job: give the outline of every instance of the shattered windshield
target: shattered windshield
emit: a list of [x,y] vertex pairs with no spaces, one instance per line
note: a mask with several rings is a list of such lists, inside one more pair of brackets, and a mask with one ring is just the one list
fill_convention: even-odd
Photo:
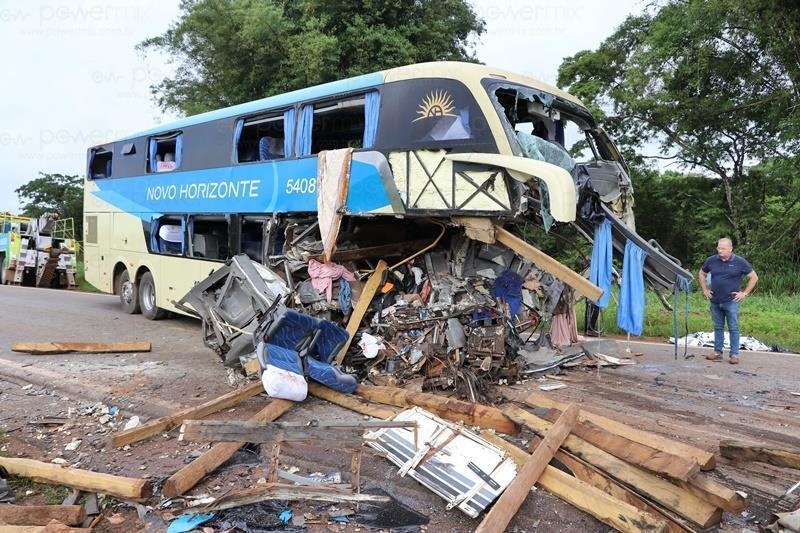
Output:
[[512,150],[526,157],[550,163],[572,172],[577,163],[595,160],[615,160],[616,158],[598,138],[589,112],[571,102],[564,101],[546,92],[515,84],[503,83],[493,85],[489,91],[512,146]]

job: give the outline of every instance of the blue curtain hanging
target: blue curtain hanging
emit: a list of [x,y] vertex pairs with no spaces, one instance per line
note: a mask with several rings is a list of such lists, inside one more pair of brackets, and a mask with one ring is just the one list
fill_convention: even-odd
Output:
[[608,219],[605,219],[595,227],[594,240],[591,259],[589,280],[604,291],[600,299],[592,303],[601,308],[606,308],[610,300],[612,272],[612,246],[611,223]]
[[186,218],[185,216],[181,218],[181,255],[184,255],[186,250],[186,245],[185,247],[186,239]]
[[298,156],[306,156],[311,154],[312,146],[313,112],[314,112],[313,105],[306,105],[301,108],[298,135]]
[[150,234],[150,240],[151,250],[154,254],[162,251],[159,243],[158,233],[159,229],[159,219],[155,217],[151,217]]
[[284,112],[284,157],[288,158],[293,156],[293,149],[295,133],[295,120],[296,112],[294,108],[290,108]]
[[646,253],[629,239],[626,244],[623,265],[623,269],[617,318],[617,324],[619,328],[633,335],[641,335],[643,328],[645,301],[643,269]]
[[157,152],[157,139],[151,138],[149,141],[149,150],[150,172],[158,172],[157,163],[157,158],[156,160]]
[[371,148],[374,146],[377,134],[377,130],[380,107],[380,93],[377,91],[371,91],[365,94],[365,128],[363,136],[363,148]]
[[244,119],[240,119],[236,121],[235,125],[233,141],[233,147],[231,157],[231,161],[235,163],[239,163],[238,150],[238,146],[240,141],[241,135],[243,129]]
[[181,167],[182,155],[182,134],[178,134],[176,138],[175,153],[175,168],[177,169]]

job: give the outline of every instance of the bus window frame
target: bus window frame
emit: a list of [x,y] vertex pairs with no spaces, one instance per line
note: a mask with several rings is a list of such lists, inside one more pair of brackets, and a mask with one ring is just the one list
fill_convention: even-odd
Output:
[[[159,134],[146,137],[146,143],[147,149],[145,174],[158,174],[180,170],[182,164],[183,140],[184,130],[175,130]],[[157,156],[161,154],[159,148],[159,142],[174,142],[172,154],[175,165],[173,168],[168,168],[158,169],[157,163],[165,161],[155,161],[156,165],[153,165],[153,155]],[[153,151],[152,142],[156,141],[155,152]],[[165,155],[171,152],[164,152]]]

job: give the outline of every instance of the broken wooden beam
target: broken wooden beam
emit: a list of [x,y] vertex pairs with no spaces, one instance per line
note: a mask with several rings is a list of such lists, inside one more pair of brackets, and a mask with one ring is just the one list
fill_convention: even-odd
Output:
[[[568,452],[560,448],[555,455],[555,459],[570,470],[575,477],[599,489],[603,492],[640,510],[652,516],[656,519],[666,521],[667,531],[671,533],[687,533],[693,530],[683,519],[671,512],[656,506],[631,489],[615,480],[598,468]],[[529,442],[528,451],[530,452],[542,439],[537,435]]]
[[151,351],[151,343],[148,341],[130,341],[126,342],[21,342],[13,344],[11,348],[12,351],[40,355],[73,353],[77,352],[82,353],[114,353],[147,352]]
[[[638,492],[703,528],[709,527],[720,522],[722,517],[722,510],[698,496],[672,483],[638,467],[629,464],[574,435],[569,435],[563,444],[563,448],[606,472],[612,477],[635,488]],[[502,410],[511,418],[525,424],[537,434],[544,434],[552,424],[516,406],[508,406]]]
[[332,487],[292,485],[277,483],[269,483],[222,496],[214,502],[193,512],[208,512],[221,510],[253,504],[268,500],[310,500],[334,502],[387,502],[391,499],[386,496],[358,493],[350,489],[344,489]]
[[4,466],[9,473],[47,483],[53,483],[90,492],[99,492],[120,498],[141,501],[145,500],[152,495],[152,487],[149,480],[123,477],[52,464],[29,459],[0,457],[0,466]]
[[495,234],[497,241],[534,263],[539,268],[549,273],[559,280],[573,288],[580,294],[595,302],[602,296],[603,290],[582,276],[550,256],[500,226],[495,226]]
[[81,525],[87,516],[83,506],[77,505],[24,505],[4,504],[0,506],[0,524],[11,525],[47,525],[50,521],[55,520],[69,526],[76,526]]
[[[637,429],[612,419],[605,417],[582,408],[579,418],[580,422],[587,421],[608,431],[634,441],[666,452],[681,457],[690,458],[699,464],[702,470],[712,470],[717,463],[713,453],[682,442],[672,440],[664,436]],[[558,401],[538,392],[533,392],[526,397],[525,403],[532,407],[544,407],[562,410],[566,407],[566,403]]]
[[469,426],[476,426],[486,429],[491,429],[511,435],[517,435],[520,430],[519,426],[499,409],[492,407],[445,397],[433,394],[409,391],[393,387],[386,387],[359,385],[355,392],[357,396],[373,401],[400,407],[416,406],[424,408],[440,417],[451,421],[464,423]]
[[347,325],[348,338],[334,361],[340,366],[351,344],[365,314],[371,302],[381,283],[384,273],[388,266],[384,260],[380,260],[361,292],[358,301],[355,305]]
[[186,418],[201,418],[235,405],[244,400],[257,395],[263,391],[263,384],[259,381],[249,384],[241,389],[236,390],[196,406],[190,407],[173,414],[156,419],[144,424],[121,432],[111,437],[110,441],[111,447],[118,448],[139,441],[162,432],[168,431],[177,426]]
[[[195,486],[203,477],[212,472],[231,457],[241,447],[242,443],[236,442],[224,442],[213,446],[205,453],[178,471],[165,481],[162,490],[164,496],[170,498],[178,496]],[[293,406],[294,402],[288,400],[274,399],[263,409],[248,420],[255,421],[272,421],[279,417]]]
[[55,520],[53,520],[45,525],[0,525],[0,533],[91,533],[95,530],[93,528],[71,527]]
[[339,446],[360,447],[364,443],[363,435],[364,431],[390,427],[416,428],[416,422],[407,421],[358,422],[349,424],[339,423],[319,423],[312,425],[304,423],[271,423],[247,421],[185,420],[181,428],[181,439],[197,442],[217,442],[222,441],[264,443],[303,442],[320,446]]
[[[672,479],[686,481],[694,477],[700,470],[700,466],[696,462],[651,447],[610,432],[586,420],[577,424],[573,429],[573,434],[609,453],[627,462],[657,474],[666,476]],[[559,410],[550,409],[541,416],[553,423],[559,416]]]
[[[538,480],[537,484],[552,494],[579,509],[591,515],[600,521],[624,533],[632,533],[651,532],[658,533],[667,531],[667,526],[665,522],[628,504],[613,497],[599,489],[556,468],[548,465]],[[523,466],[529,454],[491,432],[483,432],[481,437],[506,450],[519,467]]]
[[721,440],[719,445],[722,456],[735,461],[754,461],[766,463],[776,466],[796,469],[800,469],[800,451],[772,447],[766,444],[749,444],[732,440]]
[[564,440],[569,434],[577,419],[578,408],[571,404],[563,413],[553,425],[532,455],[527,458],[524,464],[512,481],[499,497],[476,530],[476,533],[502,533],[518,510],[533,487]]
[[400,410],[368,402],[361,398],[336,391],[325,386],[314,382],[308,382],[309,393],[317,397],[359,413],[382,419],[388,419],[395,416]]

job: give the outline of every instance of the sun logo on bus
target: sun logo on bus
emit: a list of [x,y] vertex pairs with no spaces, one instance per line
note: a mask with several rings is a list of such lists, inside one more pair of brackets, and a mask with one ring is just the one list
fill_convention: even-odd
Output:
[[431,117],[452,116],[456,116],[453,112],[455,108],[453,100],[449,93],[443,90],[435,90],[426,95],[419,107],[417,114],[421,115],[412,122],[415,122],[422,119]]

